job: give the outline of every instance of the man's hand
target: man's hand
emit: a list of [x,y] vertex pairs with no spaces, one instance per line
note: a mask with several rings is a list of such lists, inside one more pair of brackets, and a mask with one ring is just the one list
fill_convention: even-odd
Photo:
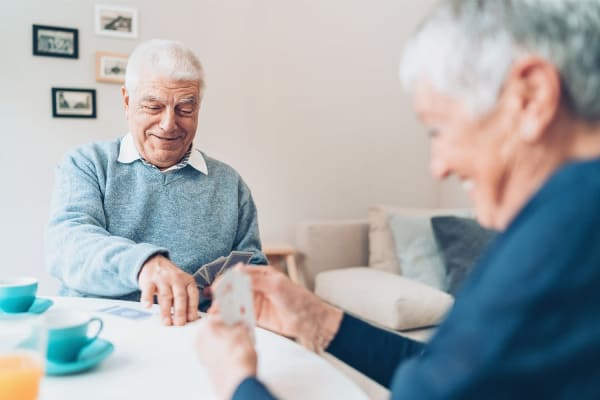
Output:
[[257,366],[257,356],[248,327],[242,322],[229,327],[215,314],[201,321],[196,346],[199,357],[202,363],[206,368],[215,391],[219,399],[230,399],[238,386],[246,377],[256,376]]
[[[164,325],[184,325],[199,318],[197,309],[199,300],[199,293],[194,278],[180,269],[168,259],[162,255],[155,255],[147,260],[142,267],[138,279],[141,295],[140,301],[145,303],[148,308],[153,304],[154,297],[156,294],[161,312],[161,318]],[[171,309],[173,309],[173,317],[171,314]]]

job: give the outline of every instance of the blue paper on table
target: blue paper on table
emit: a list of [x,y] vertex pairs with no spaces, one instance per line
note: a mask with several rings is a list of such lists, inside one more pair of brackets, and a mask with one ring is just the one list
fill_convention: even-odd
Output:
[[139,309],[121,306],[113,306],[104,308],[97,311],[107,313],[121,317],[134,320],[147,318],[153,315],[148,311],[139,310]]

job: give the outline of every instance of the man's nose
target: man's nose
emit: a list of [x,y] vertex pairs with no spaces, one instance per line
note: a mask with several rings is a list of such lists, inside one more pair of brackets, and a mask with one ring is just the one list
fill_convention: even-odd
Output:
[[166,107],[161,117],[160,126],[163,131],[170,131],[174,129],[176,125],[175,118],[175,110],[169,107]]

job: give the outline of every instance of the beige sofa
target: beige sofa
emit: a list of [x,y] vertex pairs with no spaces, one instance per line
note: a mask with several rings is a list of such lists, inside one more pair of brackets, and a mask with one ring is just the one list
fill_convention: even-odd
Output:
[[369,208],[368,218],[363,220],[324,221],[306,222],[299,225],[297,232],[297,245],[300,255],[300,268],[306,285],[323,299],[377,325],[396,331],[401,334],[419,340],[425,340],[434,332],[432,328],[441,321],[453,303],[453,298],[445,292],[404,276],[401,261],[398,257],[389,222],[391,217],[396,216],[428,225],[430,217],[436,215],[468,215],[468,210],[444,209],[411,209],[389,206],[375,205]]

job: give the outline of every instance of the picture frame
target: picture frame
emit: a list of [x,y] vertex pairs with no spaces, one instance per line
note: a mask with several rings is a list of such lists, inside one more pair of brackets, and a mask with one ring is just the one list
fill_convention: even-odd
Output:
[[125,73],[128,59],[128,55],[124,54],[108,52],[96,52],[96,82],[117,83],[123,84],[125,81]]
[[96,4],[94,22],[96,34],[101,35],[124,38],[135,39],[138,35],[138,16],[137,9],[125,7],[100,4]]
[[70,88],[64,88],[52,87],[52,109],[54,118],[96,118],[96,89]]
[[72,58],[77,59],[79,54],[78,29],[62,27],[42,25],[32,24],[33,50],[33,56],[40,56],[66,58]]

